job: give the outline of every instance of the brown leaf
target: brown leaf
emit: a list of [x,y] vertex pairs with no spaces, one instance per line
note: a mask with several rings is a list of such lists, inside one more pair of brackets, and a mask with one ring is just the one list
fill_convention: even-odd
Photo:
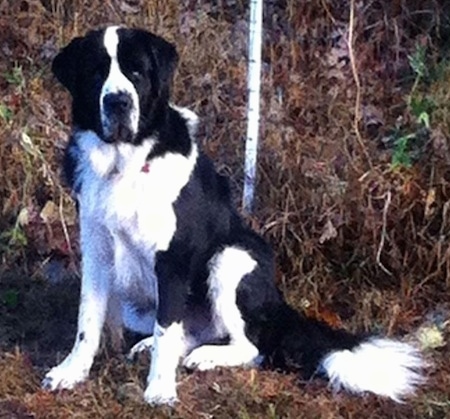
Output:
[[47,201],[43,209],[41,210],[40,215],[41,219],[46,223],[51,223],[57,220],[59,217],[58,207],[56,205],[53,201]]
[[306,315],[309,317],[314,318],[321,321],[326,323],[332,327],[337,328],[342,328],[342,321],[339,315],[333,311],[324,306],[318,305],[320,306],[314,309],[312,306],[305,310]]

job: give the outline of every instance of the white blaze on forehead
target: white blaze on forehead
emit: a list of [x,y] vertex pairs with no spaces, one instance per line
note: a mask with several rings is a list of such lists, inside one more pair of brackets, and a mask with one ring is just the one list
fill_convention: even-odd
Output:
[[110,26],[112,27],[108,27],[105,31],[104,38],[104,45],[107,51],[108,55],[112,58],[116,58],[117,56],[117,48],[119,41],[119,39],[117,31],[119,28],[118,26]]
[[108,117],[105,113],[103,103],[103,98],[108,94],[121,92],[129,95],[132,100],[132,108],[129,117],[129,122],[130,128],[133,133],[137,133],[139,121],[139,97],[135,87],[131,81],[125,76],[120,67],[118,59],[118,48],[120,40],[118,32],[119,26],[110,26],[105,31],[103,41],[104,46],[111,60],[110,64],[109,73],[103,85],[100,96],[100,102],[101,118],[104,134],[106,135],[110,134],[110,123]]

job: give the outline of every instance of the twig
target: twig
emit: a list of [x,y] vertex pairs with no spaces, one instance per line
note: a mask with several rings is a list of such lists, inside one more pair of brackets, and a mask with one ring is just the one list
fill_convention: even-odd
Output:
[[386,198],[383,210],[383,220],[381,237],[377,253],[376,260],[377,263],[384,272],[390,276],[394,275],[385,267],[381,261],[381,255],[384,245],[386,236],[387,216],[388,209],[390,205],[391,201],[391,192],[390,190],[386,192]]
[[356,93],[355,106],[354,119],[353,123],[356,136],[362,150],[371,169],[373,165],[367,149],[364,144],[362,138],[359,128],[360,113],[361,101],[361,84],[356,65],[353,48],[354,38],[354,33],[355,19],[354,15],[355,7],[355,0],[351,0],[351,4],[349,22],[349,28],[348,43],[349,55],[353,76],[355,82],[356,88]]
[[64,192],[61,187],[60,189],[59,210],[59,212],[60,220],[64,235],[64,236],[69,253],[72,259],[73,256],[73,252],[71,240],[68,231],[67,226],[64,215],[63,206],[63,196]]
[[336,22],[336,20],[333,16],[326,2],[327,1],[321,0],[322,7],[323,7],[328,17],[329,17],[333,24],[337,23]]

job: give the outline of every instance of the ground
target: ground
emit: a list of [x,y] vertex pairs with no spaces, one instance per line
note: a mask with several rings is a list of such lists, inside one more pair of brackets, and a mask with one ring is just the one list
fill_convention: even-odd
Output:
[[149,360],[145,353],[131,364],[105,340],[88,381],[72,391],[52,393],[41,390],[39,383],[46,371],[69,352],[75,333],[79,286],[78,234],[74,204],[60,177],[59,163],[70,126],[70,99],[51,74],[50,63],[59,48],[89,28],[112,23],[143,27],[164,36],[176,45],[181,57],[174,88],[174,103],[194,109],[202,120],[198,139],[221,172],[229,176],[239,208],[242,189],[246,108],[248,1],[238,0],[145,1],[141,0],[81,1],[41,0],[0,0],[0,299],[0,418],[129,418],[133,417],[229,418],[450,418],[450,303],[450,107],[450,4],[446,1],[403,2],[383,0],[367,2],[328,0],[301,2],[294,0],[265,0],[260,143],[255,210],[246,220],[272,244],[277,256],[277,282],[290,304],[309,315],[346,329],[395,336],[420,346],[430,363],[427,383],[402,405],[368,395],[334,394],[322,380],[305,381],[293,374],[257,370],[225,369],[203,373],[180,371],[179,404],[173,409],[148,407],[141,400]]

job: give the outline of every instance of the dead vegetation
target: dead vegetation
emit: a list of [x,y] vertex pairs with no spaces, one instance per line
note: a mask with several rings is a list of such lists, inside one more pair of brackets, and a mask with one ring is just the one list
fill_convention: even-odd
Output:
[[345,394],[333,395],[322,382],[300,382],[296,376],[283,376],[274,372],[231,370],[181,375],[180,404],[174,411],[147,407],[139,401],[148,360],[129,365],[106,346],[88,382],[74,391],[51,394],[38,389],[44,371],[69,350],[76,322],[78,261],[77,232],[73,203],[61,184],[58,166],[70,122],[69,97],[50,75],[50,61],[60,46],[89,28],[114,23],[145,27],[175,42],[181,57],[175,85],[174,102],[194,109],[203,119],[199,139],[223,173],[229,174],[238,202],[241,191],[246,107],[246,61],[248,4],[242,0],[143,1],[139,0],[82,1],[40,0],[0,0],[0,258],[0,418],[151,417],[432,418],[450,417],[449,309],[450,273],[450,83],[450,8],[446,1],[322,1],[266,0],[265,5],[261,139],[257,209],[250,222],[275,246],[278,262],[277,281],[291,304],[336,326],[419,339],[433,363],[428,385],[404,406],[371,397],[356,398]]

